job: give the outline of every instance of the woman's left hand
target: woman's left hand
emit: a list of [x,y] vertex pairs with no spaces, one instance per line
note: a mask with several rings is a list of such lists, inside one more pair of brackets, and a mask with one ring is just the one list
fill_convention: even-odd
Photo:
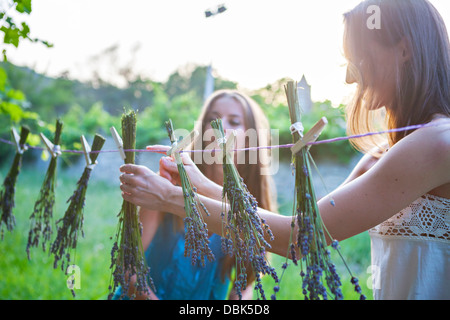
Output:
[[168,198],[175,190],[176,187],[166,179],[157,174],[145,166],[130,164],[125,164],[120,167],[120,171],[124,173],[120,177],[121,184],[120,188],[122,191],[122,197],[127,201],[150,210],[161,211],[166,207]]

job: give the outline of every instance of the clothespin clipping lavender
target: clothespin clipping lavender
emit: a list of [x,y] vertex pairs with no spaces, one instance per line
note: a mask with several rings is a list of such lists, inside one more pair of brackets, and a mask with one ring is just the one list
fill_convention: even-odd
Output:
[[165,124],[172,146],[168,151],[166,155],[174,155],[179,174],[184,197],[186,216],[184,219],[185,229],[185,257],[191,257],[192,265],[197,265],[199,262],[201,266],[205,266],[207,260],[211,262],[215,259],[214,255],[209,246],[209,239],[207,225],[204,220],[202,215],[201,210],[207,215],[209,215],[208,210],[198,197],[196,187],[192,185],[181,158],[180,152],[185,147],[190,144],[198,133],[197,131],[192,131],[190,135],[178,142],[174,135],[172,121],[169,119]]
[[[145,258],[141,237],[143,228],[140,222],[136,205],[135,205],[123,199],[121,210],[118,215],[119,219],[118,226],[115,237],[115,241],[111,253],[111,265],[113,281],[109,288],[110,293],[108,298],[111,299],[117,289],[120,285],[122,292],[121,299],[127,296],[132,299],[137,295],[142,295],[149,294],[150,287],[155,291],[153,281],[150,276],[150,269],[147,265]],[[122,115],[121,119],[123,144],[121,139],[114,127],[111,128],[111,132],[118,146],[122,158],[126,164],[135,164],[135,153],[132,151],[125,151],[135,149],[136,135],[136,127],[137,119],[135,111],[131,110]],[[135,278],[134,290],[131,290],[130,283],[132,278]]]
[[30,260],[30,248],[38,246],[41,239],[42,249],[46,252],[46,243],[49,242],[52,235],[53,209],[55,201],[55,189],[56,179],[57,161],[58,157],[61,153],[60,149],[61,135],[63,126],[63,122],[57,119],[56,124],[55,133],[53,143],[41,133],[41,139],[51,156],[51,158],[47,172],[40,190],[39,195],[34,207],[34,210],[30,217],[30,227],[26,249],[28,258]]
[[[93,141],[92,150],[89,146],[84,136],[81,136],[81,142],[83,147],[86,164],[80,179],[77,183],[77,188],[68,200],[69,205],[63,217],[56,222],[57,228],[57,235],[51,247],[50,252],[55,256],[54,265],[56,269],[58,262],[65,257],[66,266],[70,265],[71,259],[70,252],[76,250],[78,236],[80,233],[84,237],[83,227],[85,198],[89,180],[93,169],[97,163],[97,157],[105,142],[105,138],[98,134],[96,134]],[[64,270],[64,260],[61,264],[61,270]],[[75,296],[73,289],[72,292]]]
[[11,232],[15,226],[15,217],[12,211],[15,205],[14,199],[15,191],[15,186],[20,170],[22,162],[22,158],[24,151],[26,151],[27,147],[25,143],[30,131],[27,126],[22,126],[20,136],[19,135],[14,127],[11,129],[12,135],[16,148],[16,153],[11,167],[3,183],[3,188],[0,192],[0,236],[3,241],[4,233],[4,224],[7,230]]
[[[293,212],[291,242],[288,254],[295,265],[300,265],[302,281],[302,292],[307,300],[333,299],[338,300],[343,299],[341,288],[341,280],[330,257],[330,252],[327,247],[326,234],[331,239],[333,239],[324,225],[317,205],[317,201],[311,176],[310,162],[313,161],[309,151],[308,143],[315,141],[327,123],[325,118],[320,119],[304,136],[301,124],[301,111],[298,99],[298,89],[295,82],[289,81],[285,87],[292,126],[291,126],[294,145],[291,149],[292,153],[292,159],[295,170],[295,194]],[[366,298],[362,294],[356,278],[352,277],[352,282],[355,286],[355,290],[360,294],[361,299]],[[339,250],[338,240],[332,240],[332,248]],[[295,225],[298,227],[297,237],[293,238]],[[288,266],[287,262],[283,266],[283,270]],[[330,205],[336,205],[332,199]],[[296,253],[298,249],[300,256],[299,258]]]
[[273,241],[273,236],[270,228],[263,219],[261,219],[257,211],[258,204],[255,198],[251,195],[239,174],[235,165],[232,153],[234,146],[234,134],[227,142],[221,120],[217,119],[210,123],[215,132],[216,139],[222,151],[223,169],[224,180],[223,185],[222,239],[222,250],[226,253],[236,258],[236,278],[235,287],[240,299],[242,299],[242,292],[247,286],[247,277],[246,268],[250,267],[255,274],[256,282],[255,289],[259,298],[266,299],[261,280],[261,275],[268,274],[278,283],[278,277],[274,268],[270,266],[266,257],[266,249],[271,247],[265,238],[265,234]]

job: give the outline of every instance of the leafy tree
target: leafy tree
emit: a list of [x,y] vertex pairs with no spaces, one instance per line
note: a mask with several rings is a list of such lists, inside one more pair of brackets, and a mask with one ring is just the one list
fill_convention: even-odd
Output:
[[[30,29],[27,23],[23,22],[19,25],[14,21],[13,14],[11,10],[21,14],[30,14],[32,10],[31,0],[15,0],[11,1],[6,1],[10,8],[1,8],[0,15],[0,19],[4,24],[0,27],[0,31],[4,33],[4,44],[10,44],[16,47],[19,47],[19,42],[23,39],[33,42],[39,42],[49,47],[53,46],[49,42],[36,38],[30,38]],[[7,60],[6,55],[6,49],[3,49],[4,60]]]
[[[9,127],[20,122],[28,122],[28,125],[32,128],[42,125],[44,123],[38,122],[39,118],[38,114],[27,110],[29,104],[24,93],[11,85],[6,72],[4,68],[0,65],[0,136],[9,137]],[[1,23],[0,30],[3,34],[3,45],[18,47],[21,41],[25,40],[33,42],[39,42],[48,47],[52,46],[49,42],[35,38],[30,38],[30,29],[26,22],[17,24],[13,17],[16,14],[30,14],[32,10],[31,0],[15,0],[11,1],[6,1],[2,3],[8,6],[0,8],[0,21]],[[2,49],[3,56],[3,60],[7,62],[7,48]],[[32,143],[37,143],[37,137],[32,134],[29,139]],[[0,146],[0,152],[4,152],[5,146]],[[2,157],[0,161],[4,161],[6,157]]]

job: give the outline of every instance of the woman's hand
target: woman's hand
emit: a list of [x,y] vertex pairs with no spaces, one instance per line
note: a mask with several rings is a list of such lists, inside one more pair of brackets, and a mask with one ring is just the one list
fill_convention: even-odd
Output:
[[[197,189],[198,193],[211,198],[221,198],[222,194],[222,187],[218,185],[206,177],[198,168],[189,156],[185,153],[181,153],[180,155],[187,173],[192,183]],[[181,185],[181,183],[178,170],[177,165],[173,157],[164,157],[160,159],[159,174],[170,181],[173,185]],[[153,146],[148,146],[146,150],[153,150],[162,153],[170,149],[168,146],[155,145]]]
[[169,196],[174,192],[176,187],[167,180],[146,167],[132,164],[125,164],[120,167],[120,171],[124,173],[120,177],[121,184],[120,187],[124,200],[128,201],[138,206],[151,210],[163,211],[167,203],[166,203]]

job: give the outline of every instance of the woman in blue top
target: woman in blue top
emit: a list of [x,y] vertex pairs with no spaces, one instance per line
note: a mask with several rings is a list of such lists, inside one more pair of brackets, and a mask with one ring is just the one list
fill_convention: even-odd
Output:
[[[236,265],[234,257],[227,256],[222,252],[220,235],[210,233],[210,247],[215,256],[215,261],[206,263],[205,267],[192,265],[190,257],[184,257],[184,221],[172,214],[140,208],[140,217],[143,228],[142,240],[147,262],[150,268],[150,272],[156,291],[144,296],[138,296],[137,299],[191,300],[221,300],[238,298],[233,288],[233,270]],[[196,123],[196,128],[200,133],[190,148],[197,150],[211,149],[217,146],[214,142],[214,134],[210,125],[211,121],[220,118],[225,131],[234,129],[237,133],[237,148],[270,144],[270,130],[268,121],[259,106],[249,97],[242,93],[232,90],[221,90],[216,92],[205,102],[199,119]],[[271,211],[276,211],[276,195],[269,172],[268,162],[270,150],[265,149],[256,151],[242,151],[234,153],[238,170],[252,195],[257,199],[259,206]],[[223,178],[222,165],[212,152],[191,152],[191,158],[185,153],[181,154],[187,170],[195,170],[216,183],[202,195],[219,200],[222,200],[222,188]],[[179,184],[176,164],[171,157],[163,157],[160,161],[160,174],[166,177],[174,184]],[[247,289],[242,291],[242,299],[251,299],[253,294],[253,282],[255,277],[248,266],[247,278],[248,282]],[[151,146],[155,150],[165,150],[168,146]],[[120,298],[121,290],[116,293],[115,298]],[[134,292],[134,287],[130,286],[130,292]],[[196,181],[192,180],[192,184],[196,186]],[[198,179],[196,174],[191,178]]]

